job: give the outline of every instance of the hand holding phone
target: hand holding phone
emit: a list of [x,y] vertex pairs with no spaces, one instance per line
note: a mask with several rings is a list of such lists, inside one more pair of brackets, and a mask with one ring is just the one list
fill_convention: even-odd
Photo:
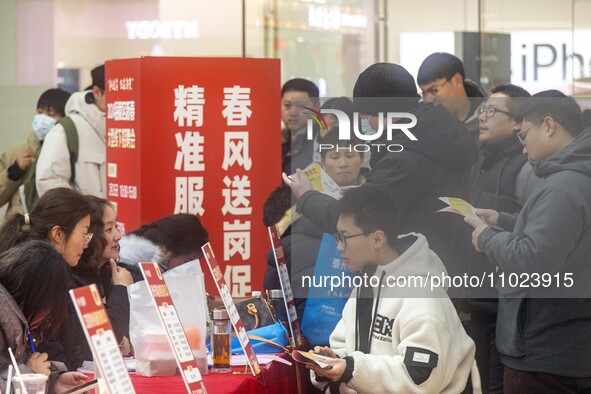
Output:
[[98,387],[98,382],[97,378],[92,380],[84,383],[71,389],[64,392],[61,392],[61,394],[83,394],[96,387]]

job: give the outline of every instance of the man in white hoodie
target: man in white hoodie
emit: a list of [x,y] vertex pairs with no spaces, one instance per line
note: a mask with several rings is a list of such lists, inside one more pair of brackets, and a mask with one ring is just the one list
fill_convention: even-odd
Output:
[[78,136],[78,156],[73,168],[75,173],[73,175],[65,129],[61,124],[55,125],[49,132],[46,137],[36,165],[36,183],[37,193],[41,196],[49,190],[58,187],[66,187],[78,190],[82,193],[106,198],[106,126],[105,113],[106,109],[105,88],[105,73],[104,64],[91,70],[92,84],[88,90],[72,94],[66,105],[66,114],[74,123]]
[[399,211],[390,196],[374,186],[348,190],[339,203],[340,212],[335,237],[344,261],[351,270],[360,271],[369,285],[354,290],[343,311],[342,317],[330,337],[330,347],[315,347],[315,353],[334,358],[327,369],[313,368],[312,381],[319,388],[330,385],[330,392],[389,393],[460,393],[466,386],[474,358],[475,349],[473,341],[468,337],[444,288],[433,285],[429,278],[447,273],[437,254],[430,250],[425,236],[414,233],[398,236]]

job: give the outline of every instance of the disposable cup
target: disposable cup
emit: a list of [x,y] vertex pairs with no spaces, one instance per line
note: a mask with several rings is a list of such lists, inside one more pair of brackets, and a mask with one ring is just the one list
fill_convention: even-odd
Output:
[[25,389],[27,394],[45,394],[46,385],[48,377],[42,374],[22,374],[19,376],[12,376],[12,387],[15,394],[25,394],[23,388]]

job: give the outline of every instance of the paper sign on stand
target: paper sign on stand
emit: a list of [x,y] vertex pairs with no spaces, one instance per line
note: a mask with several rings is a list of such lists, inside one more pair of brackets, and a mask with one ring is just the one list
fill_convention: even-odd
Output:
[[102,379],[99,379],[100,385],[105,384],[107,394],[128,394],[135,393],[131,380],[119,349],[117,341],[97,287],[93,285],[74,289],[69,292],[85,334],[86,338],[94,356],[94,361]]
[[153,301],[167,336],[168,341],[173,351],[177,364],[186,387],[189,394],[198,394],[207,393],[198,366],[187,339],[169,291],[157,263],[139,263],[142,274],[148,285],[150,295]]
[[249,339],[243,323],[233,300],[217,260],[209,243],[202,246],[202,250],[221,298],[227,311],[238,339],[244,352],[248,359],[250,369],[253,375],[260,374],[260,366]]
[[292,346],[294,346],[293,342],[295,339],[295,345],[299,347],[302,343],[302,336],[298,320],[295,303],[290,282],[288,270],[283,248],[278,229],[275,225],[268,227],[269,235],[271,240],[274,257],[280,281],[283,297],[285,307],[288,313],[290,333],[292,340]]

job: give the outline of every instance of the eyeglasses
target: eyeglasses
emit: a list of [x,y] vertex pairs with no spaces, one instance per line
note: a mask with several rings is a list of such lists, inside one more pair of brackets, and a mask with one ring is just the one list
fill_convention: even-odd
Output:
[[523,133],[524,133],[535,127],[539,126],[542,123],[535,123],[529,127],[516,133],[517,136],[521,144],[525,146],[526,144],[525,137],[526,139],[527,134],[523,135]]
[[433,96],[437,96],[440,91],[443,87],[444,85],[450,82],[451,78],[447,78],[443,83],[438,86],[434,86],[422,92],[422,97],[424,98],[428,95]]
[[347,236],[339,232],[333,234],[334,237],[337,242],[337,247],[339,243],[342,243],[345,248],[347,247],[347,239],[348,239],[364,235],[368,235],[372,232],[363,232],[358,234]]
[[489,118],[493,117],[497,112],[500,113],[504,114],[512,118],[513,114],[507,111],[502,110],[495,107],[480,107],[478,111],[480,115],[485,114],[486,117]]
[[[94,234],[92,233],[84,233],[75,229],[72,229],[72,231],[76,232],[84,236],[85,241],[84,248],[87,248],[89,244],[92,239]],[[65,230],[69,230],[69,228],[65,227],[60,227]]]
[[[536,123],[527,128],[516,133],[517,136],[519,140],[522,145],[526,145],[526,143],[525,139],[527,136],[527,134],[524,135],[525,132],[537,126],[541,125],[544,121],[543,121]],[[564,122],[563,120],[553,119],[552,120],[556,123],[563,124]],[[545,115],[544,118],[545,119],[551,115]]]

